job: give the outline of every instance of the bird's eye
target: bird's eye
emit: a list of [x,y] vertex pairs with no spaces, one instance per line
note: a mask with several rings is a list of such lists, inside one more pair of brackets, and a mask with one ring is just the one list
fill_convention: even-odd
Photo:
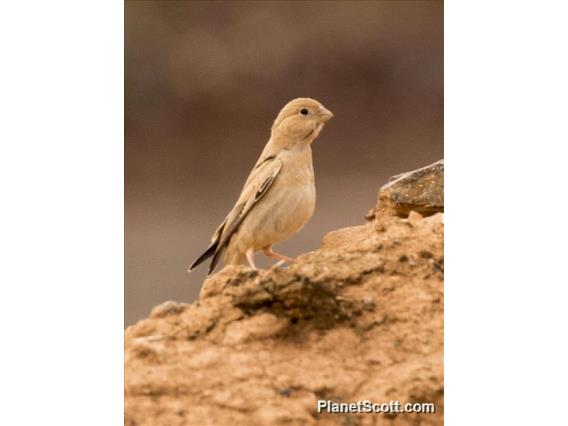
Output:
[[306,108],[302,108],[300,111],[300,114],[304,116],[307,116],[309,112],[310,111]]

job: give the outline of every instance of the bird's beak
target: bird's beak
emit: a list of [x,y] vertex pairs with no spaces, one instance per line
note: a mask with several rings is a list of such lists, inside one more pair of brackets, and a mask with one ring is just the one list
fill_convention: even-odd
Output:
[[318,110],[319,116],[321,117],[321,121],[325,123],[326,122],[331,119],[334,115],[331,111],[322,106]]

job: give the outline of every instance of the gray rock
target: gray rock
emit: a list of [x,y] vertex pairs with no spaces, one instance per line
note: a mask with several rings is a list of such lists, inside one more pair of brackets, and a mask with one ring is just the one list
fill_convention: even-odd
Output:
[[379,192],[379,204],[377,208],[381,213],[385,213],[392,216],[407,217],[411,211],[415,211],[424,216],[429,216],[444,211],[444,159],[430,165],[416,170],[391,177],[388,184],[384,185]]

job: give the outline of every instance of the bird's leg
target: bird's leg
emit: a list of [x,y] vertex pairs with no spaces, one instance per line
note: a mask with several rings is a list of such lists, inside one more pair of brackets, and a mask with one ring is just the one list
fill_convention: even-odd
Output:
[[249,248],[246,252],[245,254],[250,267],[255,270],[257,269],[254,260],[254,250],[253,248]]
[[262,250],[264,255],[280,260],[282,262],[286,262],[290,263],[295,262],[295,259],[275,252],[272,250],[272,246],[267,246]]

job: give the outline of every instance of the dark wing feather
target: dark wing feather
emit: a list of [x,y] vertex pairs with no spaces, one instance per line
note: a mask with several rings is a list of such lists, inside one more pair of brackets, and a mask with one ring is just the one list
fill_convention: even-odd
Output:
[[224,222],[217,228],[211,240],[211,244],[208,247],[189,267],[187,271],[190,272],[196,267],[210,257],[214,255],[219,243],[220,238],[222,234],[224,228],[227,222],[228,218],[226,218]]
[[[282,163],[273,156],[271,156],[258,163],[251,173],[246,182],[239,198],[235,206],[228,215],[222,224],[218,227],[213,236],[209,246],[191,265],[188,269],[189,272],[213,255],[208,274],[210,274],[218,263],[223,252],[231,238],[247,215],[263,196],[267,193],[281,169]],[[254,182],[261,182],[257,189],[254,186]]]
[[263,180],[261,185],[254,193],[253,199],[245,200],[244,205],[241,205],[236,216],[221,234],[221,238],[215,250],[215,252],[209,268],[209,274],[213,271],[219,260],[230,239],[237,230],[242,222],[258,202],[266,195],[276,178],[281,169],[282,165],[281,161],[275,160],[277,161],[270,161],[271,165],[270,169],[266,170],[271,173]]
[[190,272],[196,267],[210,257],[213,256],[216,250],[218,245],[218,241],[214,241],[216,242],[211,243],[209,247],[190,265],[187,271]]

